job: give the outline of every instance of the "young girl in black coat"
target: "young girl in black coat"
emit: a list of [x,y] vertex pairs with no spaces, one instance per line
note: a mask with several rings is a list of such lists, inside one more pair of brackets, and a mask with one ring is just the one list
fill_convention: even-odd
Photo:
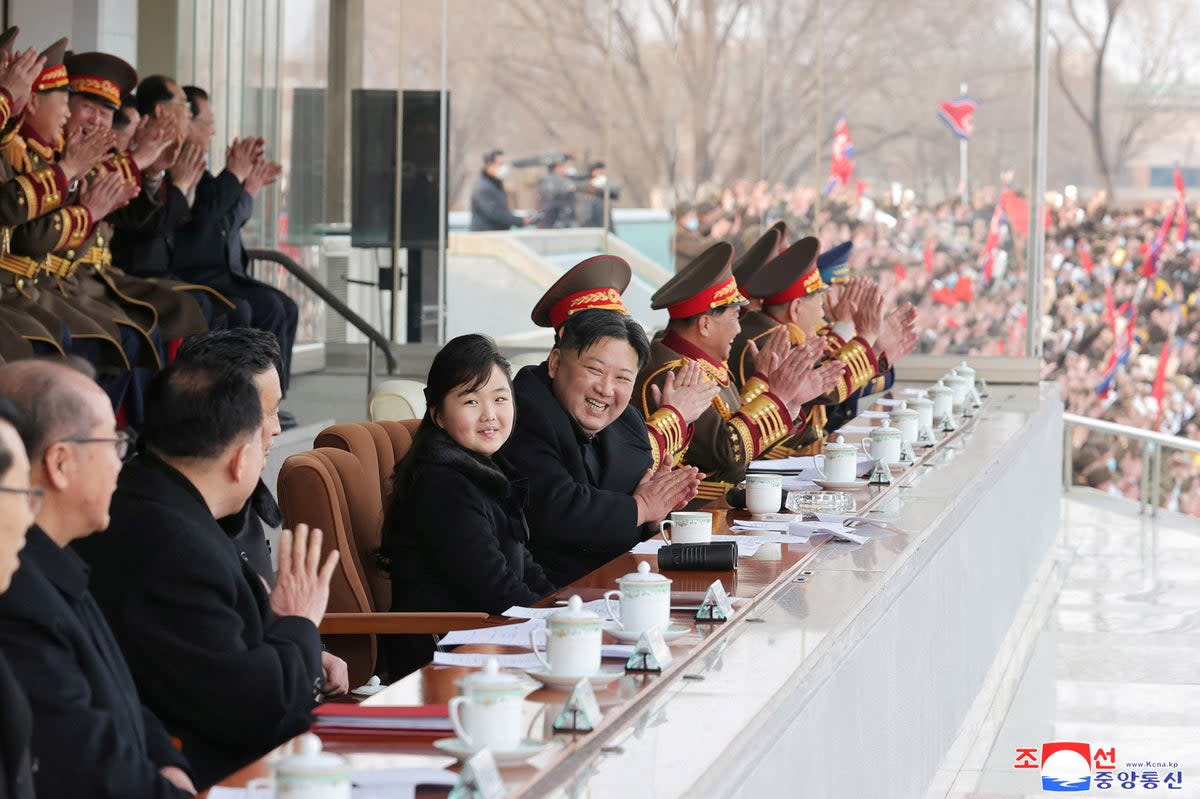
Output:
[[[498,615],[513,605],[530,605],[555,589],[527,549],[529,534],[524,512],[528,497],[526,480],[496,453],[511,435],[515,411],[508,364],[488,337],[474,334],[454,338],[437,354],[431,366],[425,391],[428,407],[408,456],[397,467],[383,529],[383,549],[391,555],[392,611],[480,611]],[[432,636],[395,636],[389,672],[394,679],[431,661],[434,648]]]

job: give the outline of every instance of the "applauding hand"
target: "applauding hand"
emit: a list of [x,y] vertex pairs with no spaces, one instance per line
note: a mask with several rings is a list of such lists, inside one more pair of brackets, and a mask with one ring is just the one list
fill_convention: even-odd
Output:
[[667,374],[662,389],[655,385],[651,385],[650,390],[652,400],[656,409],[665,405],[670,405],[682,416],[685,425],[692,424],[709,408],[714,397],[719,393],[720,387],[715,381],[705,379],[702,369],[697,361],[688,361],[684,366]]

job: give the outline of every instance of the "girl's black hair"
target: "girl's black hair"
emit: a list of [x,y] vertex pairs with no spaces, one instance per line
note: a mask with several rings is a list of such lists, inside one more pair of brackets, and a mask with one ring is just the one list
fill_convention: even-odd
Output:
[[[433,415],[451,393],[468,393],[484,386],[492,376],[494,367],[499,367],[511,385],[511,370],[509,362],[500,353],[492,339],[480,334],[466,334],[452,339],[436,355],[430,367],[424,392],[427,405],[425,414],[417,430],[408,456],[396,466],[392,479],[392,493],[387,502],[387,512],[383,528],[384,536],[394,534],[402,514],[408,491],[415,477],[416,456],[430,438],[441,431],[433,420]],[[390,572],[389,554],[391,542],[384,540],[378,557],[380,568],[385,572]]]

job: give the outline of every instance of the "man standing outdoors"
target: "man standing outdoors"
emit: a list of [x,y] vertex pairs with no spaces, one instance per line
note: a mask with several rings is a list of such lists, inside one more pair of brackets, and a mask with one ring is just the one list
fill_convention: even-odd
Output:
[[531,224],[532,218],[517,215],[511,212],[503,182],[509,173],[510,167],[501,149],[490,149],[483,155],[483,168],[472,189],[470,202],[471,214],[470,231],[502,231]]

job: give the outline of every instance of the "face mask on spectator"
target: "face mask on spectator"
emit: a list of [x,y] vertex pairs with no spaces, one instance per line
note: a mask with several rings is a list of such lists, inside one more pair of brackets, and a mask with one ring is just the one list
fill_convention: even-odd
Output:
[[506,179],[510,172],[510,165],[506,163],[499,166],[496,171],[496,177],[501,180]]

